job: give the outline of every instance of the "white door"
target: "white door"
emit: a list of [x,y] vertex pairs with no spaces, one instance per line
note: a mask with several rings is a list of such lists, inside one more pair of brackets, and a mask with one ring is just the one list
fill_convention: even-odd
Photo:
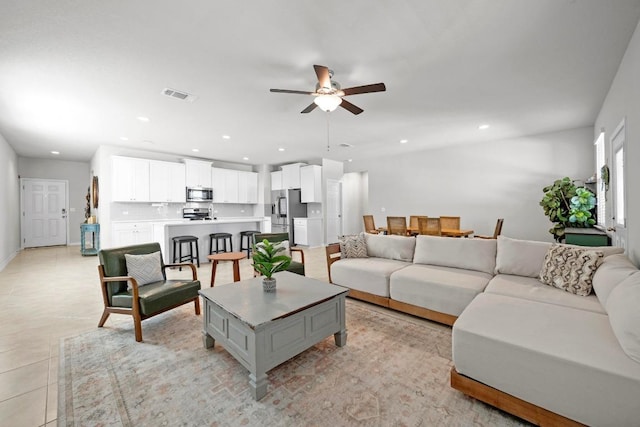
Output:
[[627,249],[626,206],[626,185],[625,181],[626,157],[625,126],[625,121],[623,120],[614,132],[611,141],[612,158],[611,177],[613,201],[612,217],[613,221],[613,226],[611,231],[613,231],[612,240],[613,245],[619,247]]
[[327,201],[326,224],[326,243],[333,243],[338,241],[338,236],[342,235],[342,191],[341,182],[336,180],[327,180]]
[[65,245],[67,241],[67,181],[30,179],[24,177],[21,181],[22,222],[22,234],[23,248],[60,245]]

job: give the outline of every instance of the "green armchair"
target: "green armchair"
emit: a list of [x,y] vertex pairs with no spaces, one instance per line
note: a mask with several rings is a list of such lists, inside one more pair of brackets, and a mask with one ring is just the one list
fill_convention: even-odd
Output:
[[[286,271],[292,272],[301,275],[305,276],[305,270],[304,261],[305,263],[304,253],[301,248],[291,247],[291,241],[290,244],[290,249],[292,258],[292,262]],[[285,241],[289,241],[289,237],[288,233],[259,233],[254,235],[254,243],[261,242],[265,239],[272,243],[277,243]],[[299,260],[294,260],[293,257],[294,253],[297,253]]]
[[[97,327],[102,327],[111,313],[133,315],[135,331],[135,338],[137,342],[142,342],[142,334],[141,321],[148,318],[190,302],[194,302],[196,315],[200,314],[199,291],[201,287],[195,266],[190,263],[165,265],[160,254],[160,261],[163,280],[157,281],[141,286],[134,277],[130,276],[127,270],[125,254],[142,255],[160,252],[160,245],[156,242],[102,250],[98,253],[100,264],[98,268],[104,305],[104,311]],[[166,280],[166,267],[190,267],[192,272],[192,280]]]

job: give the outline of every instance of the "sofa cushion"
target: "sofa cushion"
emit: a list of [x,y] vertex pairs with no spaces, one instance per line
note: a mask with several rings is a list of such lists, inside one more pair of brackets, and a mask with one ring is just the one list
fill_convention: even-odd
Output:
[[365,237],[367,248],[367,253],[369,257],[386,258],[401,261],[411,262],[413,259],[414,251],[416,242],[414,238],[400,236],[386,235],[378,235],[366,233]]
[[341,258],[363,258],[368,257],[366,241],[363,232],[355,235],[347,235],[339,236],[339,242],[341,254]]
[[632,274],[639,271],[635,265],[630,261],[628,257],[623,254],[616,254],[605,258],[594,274],[592,283],[595,293],[603,306],[606,308],[607,299],[612,290],[622,281]]
[[571,247],[554,244],[547,252],[540,275],[540,280],[544,283],[577,295],[586,296],[590,294],[592,289],[592,281],[593,275],[602,261],[603,256],[602,252],[598,252],[587,249],[583,247]]
[[384,297],[389,297],[389,279],[392,273],[411,264],[406,262],[383,258],[353,258],[341,259],[331,264],[331,279],[334,284]]
[[474,297],[483,291],[492,276],[485,272],[448,267],[414,264],[390,274],[390,295],[392,299],[458,317]]
[[497,252],[495,273],[524,276],[538,278],[543,264],[546,253],[552,244],[547,242],[514,239],[503,236],[498,236],[497,243]]
[[577,296],[559,289],[544,284],[535,278],[523,276],[502,274],[497,274],[489,283],[484,291],[485,293],[489,293],[509,296],[534,301],[542,302],[605,314],[605,309],[596,296],[592,294],[586,297]]
[[483,292],[473,300],[453,325],[453,361],[458,372],[511,395],[587,425],[610,426],[637,425],[640,418],[640,405],[636,402],[640,391],[640,364],[627,357],[617,343],[606,315]]
[[637,362],[640,362],[640,272],[636,272],[624,280],[610,292],[607,302],[607,310],[612,328],[623,350],[629,357]]
[[[140,313],[149,316],[166,309],[167,307],[179,305],[199,296],[198,291],[202,288],[198,280],[193,281],[167,280],[149,284],[139,288]],[[132,291],[128,291],[113,295],[112,300],[112,305],[116,307],[132,308]]]
[[420,235],[416,237],[416,245],[414,259],[414,264],[421,264],[434,265],[480,271],[490,274],[493,274],[495,268],[496,252],[496,240],[490,239],[446,238],[435,236]]
[[[138,255],[128,254],[124,254],[128,275],[134,278],[138,285],[142,286],[147,284],[164,280],[164,276],[162,270],[161,259],[161,255],[159,251],[151,253]],[[127,289],[131,289],[130,281]]]

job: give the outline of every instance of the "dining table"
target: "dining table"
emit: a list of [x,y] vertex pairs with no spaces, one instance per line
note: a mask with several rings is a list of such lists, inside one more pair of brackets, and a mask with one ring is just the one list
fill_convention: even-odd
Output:
[[[474,230],[452,229],[446,229],[442,228],[441,231],[441,235],[445,237],[465,237],[467,238],[474,233]],[[412,227],[407,227],[407,232],[412,235],[419,234],[419,230],[418,227]],[[387,227],[378,227],[377,230],[382,233],[387,233]]]

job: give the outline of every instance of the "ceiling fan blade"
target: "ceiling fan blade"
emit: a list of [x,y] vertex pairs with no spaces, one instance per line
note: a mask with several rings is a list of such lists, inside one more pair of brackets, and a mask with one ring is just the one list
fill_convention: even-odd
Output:
[[345,96],[366,93],[386,91],[386,87],[384,83],[376,83],[378,84],[373,84],[354,87],[343,89],[342,90]]
[[343,98],[341,103],[340,106],[351,112],[355,115],[357,115],[363,112],[364,110],[349,102]]
[[270,92],[281,93],[299,94],[308,95],[314,95],[315,93],[316,92],[302,91],[295,90],[277,89],[270,89]]
[[308,113],[314,110],[317,106],[316,104],[312,102],[310,105],[300,112],[303,113]]
[[325,66],[318,65],[314,65],[314,67],[318,80],[320,87],[330,89],[332,87],[330,78],[329,69]]

